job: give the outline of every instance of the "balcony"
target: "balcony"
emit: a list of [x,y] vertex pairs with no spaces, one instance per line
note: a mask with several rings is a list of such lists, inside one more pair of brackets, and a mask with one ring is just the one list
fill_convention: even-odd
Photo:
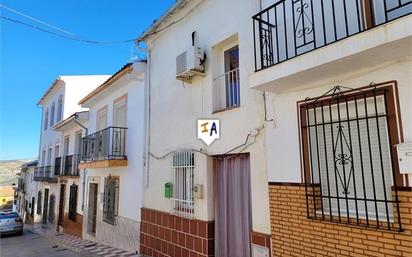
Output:
[[320,1],[310,0],[281,0],[257,14],[253,18],[255,67],[256,72],[250,76],[251,87],[256,89],[271,90],[293,87],[327,78],[341,75],[342,71],[349,73],[362,68],[395,60],[404,57],[406,53],[410,54],[411,24],[412,1],[370,0],[359,0],[347,1],[325,0]]
[[64,165],[61,174],[61,176],[72,176],[76,177],[79,176],[79,172],[78,165],[80,161],[80,155],[76,155],[69,155],[64,157]]
[[230,109],[235,108],[240,106],[240,77],[239,68],[227,72],[217,77],[213,80],[214,100],[214,113]]
[[52,170],[53,166],[46,166],[42,167],[36,167],[34,173],[34,178],[32,178],[36,181],[42,181],[52,183],[57,183],[57,178]]
[[19,178],[18,180],[17,191],[24,193],[25,193],[25,185],[24,180],[23,178]]
[[88,169],[106,168],[127,166],[126,143],[126,134],[127,128],[119,127],[109,127],[107,128],[89,135],[82,139],[82,152],[81,161],[79,165],[79,169]]

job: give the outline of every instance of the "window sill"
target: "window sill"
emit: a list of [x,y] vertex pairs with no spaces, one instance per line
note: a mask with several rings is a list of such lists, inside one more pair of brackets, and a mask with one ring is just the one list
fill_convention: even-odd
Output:
[[239,108],[240,106],[241,105],[236,105],[234,106],[228,107],[221,109],[213,111],[212,114],[216,114],[218,113],[227,111]]

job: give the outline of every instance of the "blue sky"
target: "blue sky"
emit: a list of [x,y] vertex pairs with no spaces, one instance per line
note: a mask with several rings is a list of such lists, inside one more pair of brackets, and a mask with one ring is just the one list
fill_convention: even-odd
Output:
[[[1,19],[0,24],[0,160],[28,158],[37,158],[39,139],[41,111],[35,104],[57,76],[62,75],[93,74],[111,74],[116,71],[130,59],[132,43],[109,45],[95,45],[71,41],[38,31]],[[135,38],[175,2],[172,0],[124,0],[120,1],[96,0],[57,1],[47,0],[40,1],[28,0],[17,1],[9,0],[0,0],[3,5],[75,34],[80,37],[100,41],[126,40]],[[0,8],[1,15],[38,26],[45,27],[28,19],[4,9]]]

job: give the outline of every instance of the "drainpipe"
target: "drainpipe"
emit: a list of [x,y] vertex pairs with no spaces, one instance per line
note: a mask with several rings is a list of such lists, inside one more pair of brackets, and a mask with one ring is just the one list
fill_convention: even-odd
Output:
[[151,107],[150,109],[151,103],[151,88],[150,79],[151,73],[150,75],[151,55],[151,51],[147,49],[147,66],[146,73],[145,77],[146,77],[145,99],[145,123],[146,121],[145,128],[145,154],[144,161],[146,180],[145,187],[148,188],[149,186],[149,177],[150,155],[150,115]]
[[88,135],[88,128],[83,125],[76,119],[78,119],[78,115],[76,112],[74,115],[74,122],[85,130],[85,134]]
[[[85,193],[86,184],[85,179],[86,181],[87,170],[85,169],[83,169],[83,177],[82,188],[83,186],[82,195],[82,211],[84,211],[84,207]],[[74,122],[78,125],[85,130],[85,135],[88,135],[88,128],[86,127],[78,121],[78,115],[76,112],[74,115]]]

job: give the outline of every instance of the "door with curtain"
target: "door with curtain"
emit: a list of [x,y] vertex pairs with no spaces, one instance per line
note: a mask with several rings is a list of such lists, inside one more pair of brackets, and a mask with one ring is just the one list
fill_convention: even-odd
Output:
[[250,257],[250,233],[252,225],[251,208],[250,163],[249,154],[232,155],[220,156],[216,158],[215,190],[215,251],[216,257]]

